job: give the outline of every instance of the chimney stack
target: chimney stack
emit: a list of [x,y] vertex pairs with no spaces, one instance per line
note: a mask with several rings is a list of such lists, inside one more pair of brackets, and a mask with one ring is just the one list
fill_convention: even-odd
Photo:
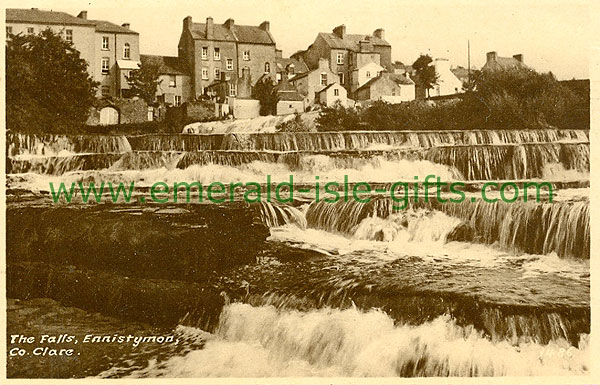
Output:
[[374,31],[373,36],[374,36],[380,39],[385,40],[385,32],[383,28],[379,28]]
[[265,31],[269,32],[270,28],[270,22],[268,21],[263,21],[259,26],[259,28]]
[[346,26],[342,24],[342,25],[339,26],[333,29],[333,33],[338,37],[341,39],[344,39],[346,34]]
[[82,10],[78,15],[77,17],[82,19],[87,20],[87,12],[86,10]]
[[188,16],[183,19],[183,29],[186,30],[191,30],[192,26],[192,17],[190,16]]
[[232,29],[234,26],[234,19],[230,18],[224,23],[224,26],[228,29]]
[[127,29],[130,29],[130,23],[123,23],[122,26],[123,27]]
[[497,52],[493,51],[491,52],[489,52],[486,54],[487,62],[497,61]]
[[513,55],[513,58],[522,63],[523,63],[523,54],[515,54],[517,55]]
[[329,66],[329,60],[325,58],[319,58],[318,67],[320,69],[327,69]]
[[212,17],[207,17],[206,20],[206,29],[205,33],[206,35],[206,39],[211,40],[213,39],[214,35],[214,22]]

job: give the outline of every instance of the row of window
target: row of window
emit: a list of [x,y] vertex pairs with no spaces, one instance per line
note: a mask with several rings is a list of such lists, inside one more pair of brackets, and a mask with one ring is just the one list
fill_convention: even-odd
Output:
[[[201,69],[201,75],[203,80],[209,80],[209,70],[206,66]],[[220,79],[221,73],[221,69],[219,68],[215,68],[214,71],[214,78],[216,79]],[[232,59],[228,59],[227,68],[227,70],[233,70],[233,64]],[[266,62],[264,68],[264,72],[266,73],[270,73],[270,63]],[[231,60],[231,65],[229,65],[229,60]]]
[[[61,36],[63,36],[66,41],[72,42],[73,40],[73,30],[71,29],[65,29],[60,31]],[[12,26],[6,26],[6,33],[7,37],[13,34],[13,30]],[[30,35],[34,35],[35,33],[35,28],[33,27],[27,27],[27,34]]]
[[[131,48],[129,43],[125,43],[123,47],[123,59],[130,59],[131,55]],[[110,50],[110,38],[107,36],[103,36],[102,39],[102,44],[101,49],[104,50]]]
[[[213,49],[213,60],[218,61],[222,60],[221,59],[221,53],[220,48],[216,47],[214,48]],[[207,47],[202,47],[201,56],[202,60],[208,60],[209,52],[209,48]],[[243,51],[243,60],[248,61],[250,60],[250,51]],[[229,61],[233,59],[227,59]]]

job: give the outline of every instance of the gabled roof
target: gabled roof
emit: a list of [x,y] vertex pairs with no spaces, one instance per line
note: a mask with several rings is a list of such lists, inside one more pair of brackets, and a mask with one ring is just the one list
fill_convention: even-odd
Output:
[[282,72],[286,70],[290,64],[294,66],[294,72],[298,74],[308,72],[308,68],[306,64],[302,61],[292,58],[275,58],[278,72]]
[[47,11],[31,8],[33,9],[6,9],[6,22],[17,22],[37,24],[75,25],[80,26],[86,26],[93,27],[98,32],[133,34],[138,34],[137,32],[110,22],[102,20],[91,20],[73,16],[64,12],[56,11]]
[[318,94],[323,92],[329,89],[330,88],[335,85],[337,85],[339,84],[335,82],[333,83],[332,83],[328,85],[316,93]]
[[142,64],[150,62],[158,65],[160,74],[175,75],[187,75],[181,65],[178,57],[167,56],[151,55],[140,55],[140,59]]
[[518,60],[512,57],[497,57],[496,60],[488,61],[486,63],[482,69],[495,70],[504,70],[519,69],[528,68],[525,64]]
[[340,37],[333,33],[319,33],[318,36],[322,37],[329,47],[335,49],[346,49],[356,51],[358,51],[359,47],[359,42],[362,40],[367,40],[375,46],[391,46],[386,40],[382,39],[376,37],[371,35],[351,34],[345,34],[344,39],[338,38]]
[[94,24],[97,32],[117,33],[130,34],[139,34],[131,29],[106,21],[102,20],[87,20]]
[[303,101],[304,97],[294,90],[286,90],[284,91],[279,91],[277,92],[278,98],[278,100],[283,101]]
[[376,82],[384,79],[388,79],[400,85],[411,85],[415,84],[411,79],[407,78],[403,75],[383,72],[378,76],[371,79],[362,86],[355,91],[368,88]]
[[46,11],[33,8],[31,9],[6,9],[6,22],[18,22],[38,24],[76,25],[93,27],[94,25],[91,21],[73,16],[64,12],[54,11]]
[[[256,26],[237,25],[236,24],[230,29],[223,25],[215,23],[213,26],[213,40],[246,43],[261,44],[274,45],[275,43],[270,34],[270,33]],[[206,23],[192,23],[191,31],[193,39],[203,40],[207,40],[206,35]]]

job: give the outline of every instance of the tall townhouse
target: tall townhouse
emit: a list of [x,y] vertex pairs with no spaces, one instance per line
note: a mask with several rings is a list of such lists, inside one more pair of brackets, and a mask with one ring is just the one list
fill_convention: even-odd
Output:
[[[198,97],[204,94],[209,86],[221,80],[223,72],[225,80],[230,80],[233,88],[244,71],[250,74],[252,85],[263,75],[268,74],[275,79],[276,69],[276,48],[275,41],[269,30],[269,22],[265,21],[258,26],[236,25],[233,19],[228,19],[224,24],[215,24],[212,18],[208,17],[205,23],[194,23],[190,15],[183,20],[183,27],[178,47],[179,57],[192,75],[192,95]],[[231,89],[229,95],[236,96],[236,89]]]
[[313,42],[306,51],[297,53],[291,56],[301,55],[311,70],[319,67],[319,59],[325,59],[329,60],[331,70],[338,75],[339,83],[351,93],[359,87],[355,80],[357,76],[353,72],[372,62],[391,70],[391,46],[385,39],[384,29],[380,28],[375,30],[372,35],[358,34],[347,34],[345,25],[341,25],[333,29],[333,33],[319,33]]
[[103,20],[92,20],[87,18],[87,11],[81,11],[77,17],[71,15],[64,12],[40,10],[36,8],[29,9],[6,9],[6,28],[7,36],[21,34],[36,34],[48,28],[62,35],[65,40],[72,42],[75,48],[79,51],[81,56],[88,64],[88,71],[94,80],[100,83],[98,90],[98,96],[107,97],[129,97],[129,86],[125,77],[133,70],[139,68],[139,34],[129,28],[129,23],[119,25]]

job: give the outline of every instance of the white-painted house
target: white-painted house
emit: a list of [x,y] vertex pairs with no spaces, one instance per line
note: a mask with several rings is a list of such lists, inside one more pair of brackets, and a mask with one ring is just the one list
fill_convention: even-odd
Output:
[[451,70],[449,59],[437,58],[434,62],[434,66],[436,74],[438,77],[437,84],[433,86],[429,93],[430,97],[450,95],[464,92],[462,91],[463,83]]
[[318,102],[322,105],[328,107],[332,107],[338,102],[344,107],[348,106],[347,94],[347,90],[338,83],[332,83],[317,93]]
[[353,91],[361,87],[369,81],[374,78],[378,77],[381,72],[384,71],[384,68],[378,64],[374,62],[369,62],[361,67],[354,70],[352,74],[352,83],[351,81]]

